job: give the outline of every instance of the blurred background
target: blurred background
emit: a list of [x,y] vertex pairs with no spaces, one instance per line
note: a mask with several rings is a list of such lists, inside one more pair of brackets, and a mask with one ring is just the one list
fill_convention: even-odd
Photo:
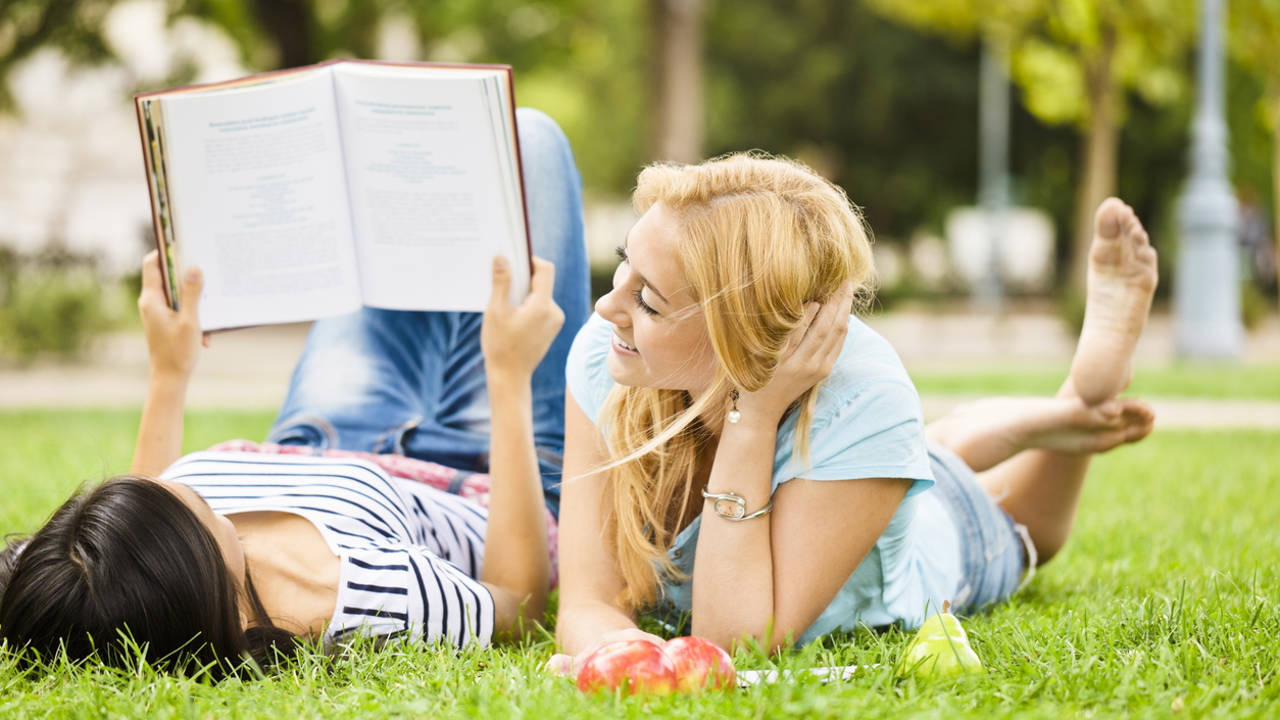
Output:
[[[1231,0],[1210,16],[1193,0],[586,0],[0,0],[0,369],[11,404],[57,396],[76,366],[145,366],[132,309],[139,257],[153,244],[132,93],[344,57],[512,64],[519,104],[540,107],[557,120],[571,139],[584,180],[595,283],[602,289],[612,269],[611,252],[634,219],[627,197],[639,167],[655,159],[691,161],[732,150],[758,148],[799,158],[844,187],[873,227],[880,286],[873,324],[891,338],[913,370],[967,363],[998,372],[1001,361],[1038,357],[1047,375],[1065,366],[1083,313],[1083,259],[1094,206],[1117,193],[1138,210],[1161,254],[1161,283],[1155,316],[1140,358],[1157,366],[1198,354],[1176,339],[1175,294],[1222,296],[1241,341],[1206,354],[1261,369],[1257,377],[1280,377],[1280,322],[1277,318],[1277,173],[1280,169],[1280,0]],[[1227,135],[1203,146],[1238,212],[1220,214],[1216,241],[1230,257],[1231,273],[1179,279],[1179,239],[1186,231],[1195,119],[1219,116]],[[1207,82],[1196,70],[1206,22],[1225,42]],[[304,327],[236,340],[237,332],[215,339],[215,346],[300,341]],[[100,393],[138,399],[133,386],[104,379]],[[273,403],[284,384],[273,376],[254,397]],[[53,385],[43,396],[29,394],[40,378]],[[1206,109],[1202,82],[1221,103]],[[212,401],[238,402],[236,393],[212,393]],[[244,354],[226,372],[243,372]],[[55,402],[75,403],[87,389]]]

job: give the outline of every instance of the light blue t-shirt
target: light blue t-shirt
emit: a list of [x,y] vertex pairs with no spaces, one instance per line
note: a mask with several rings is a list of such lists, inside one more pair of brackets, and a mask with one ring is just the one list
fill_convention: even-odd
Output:
[[[926,492],[934,483],[925,441],[920,399],[897,355],[888,342],[855,317],[850,318],[848,335],[831,375],[821,385],[809,436],[810,454],[808,466],[794,450],[797,415],[793,413],[781,426],[776,444],[771,490],[794,478],[849,481],[870,478],[906,478],[914,481],[883,534],[828,607],[798,640],[802,644],[835,630],[899,623],[912,628],[922,623],[928,604],[950,599],[962,579],[954,521],[934,493]],[[575,401],[594,423],[614,382],[606,365],[613,325],[594,313],[577,335],[567,362],[567,385]],[[666,580],[658,607],[651,612],[676,632],[692,608],[692,582]],[[691,578],[700,520],[699,516],[678,534],[668,555],[675,566]]]

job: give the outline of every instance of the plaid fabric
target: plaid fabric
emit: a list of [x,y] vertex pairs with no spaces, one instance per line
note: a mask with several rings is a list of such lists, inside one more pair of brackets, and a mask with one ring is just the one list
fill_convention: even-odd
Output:
[[[455,494],[487,509],[490,501],[490,479],[488,474],[467,472],[435,463],[399,455],[332,449],[319,450],[310,446],[260,443],[242,439],[235,439],[216,444],[208,450],[215,451],[252,452],[267,454],[304,455],[360,459],[375,464],[391,476],[428,485],[437,489]],[[558,532],[556,520],[548,509],[546,515],[550,561],[551,588],[556,587],[558,580]]]

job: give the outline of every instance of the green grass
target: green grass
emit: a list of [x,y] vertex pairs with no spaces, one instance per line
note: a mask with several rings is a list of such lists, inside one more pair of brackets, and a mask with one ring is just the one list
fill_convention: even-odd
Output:
[[[1183,397],[1280,401],[1280,364],[1226,365],[1188,363],[1182,364],[1137,367],[1128,395],[1140,397]],[[911,376],[921,394],[976,395],[1053,395],[1067,375],[1070,364],[1033,366],[1022,364],[960,371],[948,371],[925,368],[909,368]]]
[[[1280,605],[1279,434],[1167,432],[1099,458],[1084,496],[1075,534],[1065,552],[1042,570],[1028,589],[991,611],[964,621],[975,648],[989,670],[985,675],[937,682],[894,679],[890,668],[909,640],[903,633],[862,631],[776,659],[743,652],[735,659],[740,668],[880,663],[878,667],[846,683],[824,686],[807,679],[718,696],[653,698],[583,697],[567,682],[538,672],[553,648],[545,636],[521,647],[459,653],[420,646],[357,651],[328,663],[311,654],[275,678],[210,684],[155,675],[148,670],[110,671],[99,667],[61,668],[46,676],[24,678],[15,673],[10,660],[0,659],[0,716],[291,717],[295,716],[566,717],[953,717],[1171,716],[1177,706],[1181,716],[1274,717],[1280,714]],[[137,414],[125,412],[0,412],[0,433],[7,441],[0,463],[6,500],[0,506],[0,531],[29,530],[43,519],[71,488],[126,468]],[[271,414],[189,413],[187,447],[199,448],[230,436],[261,437]]]

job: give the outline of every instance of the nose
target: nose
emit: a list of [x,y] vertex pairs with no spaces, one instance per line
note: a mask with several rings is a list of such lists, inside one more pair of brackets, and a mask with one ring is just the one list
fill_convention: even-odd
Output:
[[625,264],[621,264],[615,271],[611,290],[596,301],[595,310],[600,316],[616,325],[624,325],[629,324],[629,317],[626,313],[621,298],[621,289],[625,281]]

